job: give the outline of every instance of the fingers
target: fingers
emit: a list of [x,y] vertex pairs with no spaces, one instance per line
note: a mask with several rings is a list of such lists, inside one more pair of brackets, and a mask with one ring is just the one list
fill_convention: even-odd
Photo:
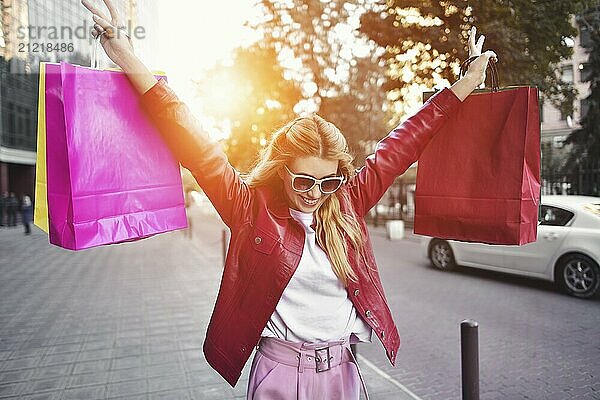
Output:
[[108,17],[102,12],[92,4],[91,4],[89,0],[81,0],[81,3],[93,14],[105,19],[106,20],[108,20]]
[[98,25],[105,31],[109,37],[112,37],[116,29],[113,25],[105,19],[97,16],[98,15],[93,15],[93,19],[96,23]]
[[498,62],[498,58],[495,52],[491,50],[489,50],[484,53],[483,54],[484,58],[485,56],[486,62],[491,59],[495,62]]
[[98,24],[94,24],[94,26],[92,30],[91,31],[91,35],[95,38],[99,35],[106,31],[99,25]]
[[477,31],[475,26],[473,26],[469,33],[468,45],[469,49],[469,56],[477,56],[481,54],[485,38],[482,34],[476,42],[476,33]]
[[476,28],[477,27],[473,26],[470,31],[469,36],[469,49],[472,50],[476,48],[475,40],[476,32]]
[[[485,40],[485,35],[482,35],[475,41],[477,31],[475,26],[473,26],[469,33],[468,45],[469,49],[469,56],[478,56],[482,55],[483,47]],[[497,56],[492,50],[491,55],[487,55],[485,59],[486,63],[490,58],[497,62]]]
[[119,18],[117,11],[114,5],[111,0],[104,0],[105,5],[106,5],[109,10],[112,19],[112,23],[116,26],[118,26]]
[[475,46],[479,54],[481,54],[485,38],[485,36],[483,35],[481,35],[477,42]]

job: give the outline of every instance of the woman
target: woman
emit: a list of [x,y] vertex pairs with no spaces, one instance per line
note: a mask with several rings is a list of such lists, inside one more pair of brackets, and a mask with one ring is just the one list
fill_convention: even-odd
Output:
[[255,345],[257,350],[251,366],[247,398],[252,399],[358,399],[363,381],[349,347],[350,343],[372,340],[372,333],[378,335],[393,366],[400,340],[381,285],[364,219],[365,214],[374,206],[394,180],[411,165],[446,119],[472,91],[484,81],[484,71],[493,52],[489,51],[480,56],[483,38],[475,44],[475,31],[471,31],[470,52],[479,56],[470,66],[467,74],[449,89],[445,89],[429,100],[420,111],[379,142],[376,151],[359,171],[354,170],[344,137],[334,125],[315,115],[292,120],[274,134],[253,170],[243,180],[229,163],[219,144],[211,139],[162,79],[158,81],[135,55],[127,38],[116,27],[122,22],[110,0],[104,0],[110,12],[110,18],[85,0],[81,1],[94,15],[93,37],[99,37],[108,56],[123,69],[140,95],[140,103],[182,165],[191,171],[231,231],[231,238],[220,288],[203,347],[206,361],[234,387]]
[[28,195],[24,195],[21,203],[22,221],[25,229],[24,234],[29,235],[31,234],[31,230],[30,225],[32,220],[33,212],[33,208],[32,204],[31,199]]

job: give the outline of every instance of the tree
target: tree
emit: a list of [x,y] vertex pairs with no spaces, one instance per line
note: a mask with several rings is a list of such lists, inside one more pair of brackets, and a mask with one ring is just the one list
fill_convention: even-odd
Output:
[[316,112],[339,127],[346,137],[357,167],[363,163],[364,156],[372,152],[373,143],[387,133],[386,116],[383,109],[385,98],[383,64],[375,52],[376,46],[357,32],[360,14],[366,10],[365,0],[350,2],[311,0],[261,0],[257,4],[261,18],[247,24],[261,35],[261,39],[248,48],[238,48],[230,63],[222,63],[211,70],[200,84],[201,95],[207,99],[206,113],[232,135],[225,141],[225,149],[233,165],[240,171],[247,171],[255,160],[261,145],[265,143],[272,131],[297,115]]
[[[565,170],[567,174],[574,176],[581,174],[583,169],[600,166],[600,7],[593,9],[589,9],[581,14],[579,20],[589,34],[589,44],[587,48],[589,72],[583,82],[589,82],[590,88],[589,94],[584,101],[587,106],[587,110],[583,110],[580,122],[581,128],[573,131],[565,141],[565,144],[572,144],[573,148],[567,160]],[[578,179],[573,182],[578,193],[598,196],[600,192],[600,185],[591,183],[585,184]]]
[[380,0],[374,9],[362,16],[361,31],[387,50],[383,56],[388,68],[389,81],[386,89],[393,93],[405,88],[410,82],[422,83],[432,88],[435,81],[446,79],[451,82],[455,80],[456,69],[460,61],[466,59],[468,31],[474,25],[486,36],[485,47],[496,51],[500,59],[500,85],[532,85],[538,87],[551,104],[572,116],[573,102],[576,94],[571,83],[562,81],[555,66],[573,52],[566,38],[576,36],[576,30],[571,24],[571,17],[578,8],[578,1],[546,0],[517,0],[509,1],[487,0],[434,0],[419,2],[404,0]]
[[301,98],[300,90],[296,82],[284,78],[283,69],[277,60],[277,55],[273,48],[265,47],[259,42],[250,47],[237,49],[231,63],[222,63],[210,70],[199,85],[200,95],[207,99],[205,110],[223,130],[230,130],[231,134],[225,141],[225,149],[232,165],[242,172],[248,171],[256,157],[261,146],[265,145],[271,130],[283,125],[294,116],[293,108]]
[[382,89],[384,77],[383,65],[378,58],[375,45],[358,32],[359,16],[367,10],[367,0],[344,1],[338,0],[323,1],[319,0],[261,0],[258,5],[264,18],[250,25],[262,34],[264,45],[275,49],[284,68],[286,76],[298,83],[302,89],[303,100],[296,108],[297,112],[316,112],[339,127],[347,138],[351,150],[356,156],[356,166],[362,164],[364,156],[372,151],[368,143],[385,135],[388,128],[383,108],[385,93]]

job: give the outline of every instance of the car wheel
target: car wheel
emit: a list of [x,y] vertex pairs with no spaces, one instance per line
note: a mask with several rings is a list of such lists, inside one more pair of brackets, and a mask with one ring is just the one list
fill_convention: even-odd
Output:
[[438,269],[447,271],[455,268],[456,266],[455,259],[451,248],[448,242],[439,239],[435,239],[430,245],[429,250],[429,258],[433,266]]
[[557,282],[565,292],[571,295],[582,298],[589,298],[597,295],[600,291],[600,269],[597,263],[588,256],[581,254],[572,254],[559,261],[557,272]]

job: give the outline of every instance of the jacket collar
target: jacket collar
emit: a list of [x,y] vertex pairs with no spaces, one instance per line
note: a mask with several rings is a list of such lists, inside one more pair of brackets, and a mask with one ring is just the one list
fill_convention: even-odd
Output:
[[265,191],[266,203],[267,207],[272,215],[278,218],[292,218],[289,212],[289,206],[286,199],[282,188],[274,188],[267,186]]
[[[282,188],[274,188],[268,187],[266,190],[267,207],[272,215],[278,218],[284,219],[289,218],[293,218],[289,211],[289,206],[286,198]],[[316,220],[313,220],[311,227],[314,231],[316,228]]]

